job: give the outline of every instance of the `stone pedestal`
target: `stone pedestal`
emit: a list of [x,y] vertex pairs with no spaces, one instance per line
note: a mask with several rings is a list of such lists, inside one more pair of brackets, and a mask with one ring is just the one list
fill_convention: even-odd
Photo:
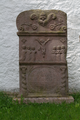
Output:
[[30,103],[28,102],[37,103],[60,103],[64,102],[69,103],[74,102],[74,100],[72,96],[68,96],[70,97],[50,97],[36,98],[26,98],[24,99],[24,103]]
[[[44,97],[40,98],[42,97],[34,98],[24,98],[23,102],[27,104],[30,103],[52,103],[61,104],[62,102],[69,103],[75,102],[74,101],[74,100],[72,96],[67,96],[69,97]],[[18,100],[20,104],[21,99],[19,98],[15,98],[12,100]]]

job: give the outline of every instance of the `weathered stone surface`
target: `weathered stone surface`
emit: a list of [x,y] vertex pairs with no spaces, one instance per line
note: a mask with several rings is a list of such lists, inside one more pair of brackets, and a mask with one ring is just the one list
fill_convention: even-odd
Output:
[[[68,79],[67,64],[66,60],[67,44],[67,16],[64,12],[56,10],[28,10],[30,11],[25,11],[19,14],[16,21],[18,30],[19,42],[19,53],[20,77],[20,94],[22,94],[25,98],[28,97],[28,98],[31,97],[35,99],[31,100],[37,99],[33,97],[37,97],[40,98],[40,102],[42,101],[44,102],[45,101],[46,103],[47,99],[45,98],[44,100],[40,97],[46,97],[51,97],[51,99],[49,98],[48,99],[48,101],[55,101],[56,98],[52,99],[52,98],[53,97],[64,96],[68,96]],[[61,97],[59,101],[62,100]],[[38,102],[39,100],[39,99],[37,100]]]
[[45,10],[47,11],[43,10],[45,11],[39,10],[28,10],[30,11],[26,11],[19,14],[17,18],[17,27],[19,32],[23,32],[28,31],[28,32],[35,31],[35,32],[42,31],[47,31],[45,32],[50,31],[56,31],[63,32],[64,30],[64,33],[67,29],[67,18],[66,13],[63,12],[59,10]]
[[[50,97],[46,98],[48,97],[44,98],[46,97],[40,98],[24,98],[23,102],[26,103],[26,104],[31,102],[32,103],[49,103],[47,102],[52,103],[58,103],[56,104],[64,102],[69,103],[75,102],[74,101],[74,100],[72,96],[68,96],[70,97]],[[15,98],[13,99],[14,101],[18,100],[20,104],[21,99],[19,98]]]

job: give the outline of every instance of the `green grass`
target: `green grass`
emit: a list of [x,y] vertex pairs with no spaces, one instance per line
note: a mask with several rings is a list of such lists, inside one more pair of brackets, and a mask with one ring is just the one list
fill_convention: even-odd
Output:
[[21,104],[20,104],[17,102],[12,102],[12,98],[8,97],[8,95],[3,94],[5,93],[0,92],[0,120],[80,120],[80,93],[75,94],[71,95],[74,97],[74,103],[67,104],[65,103],[60,104],[44,103],[43,104],[33,103],[26,104],[21,102]]

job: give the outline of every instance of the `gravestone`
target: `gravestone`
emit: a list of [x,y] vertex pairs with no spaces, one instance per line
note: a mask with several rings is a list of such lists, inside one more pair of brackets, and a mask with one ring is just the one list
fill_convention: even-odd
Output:
[[28,10],[30,11],[25,11],[19,14],[17,18],[17,26],[18,30],[17,34],[19,37],[19,64],[20,72],[19,70],[20,76],[20,96],[21,94],[25,97],[25,101],[26,103],[28,99],[29,100],[32,102],[57,102],[55,101],[60,102],[64,101],[69,102],[73,102],[73,98],[68,96],[68,74],[66,57],[67,49],[67,17],[66,13],[63,12],[58,10]]

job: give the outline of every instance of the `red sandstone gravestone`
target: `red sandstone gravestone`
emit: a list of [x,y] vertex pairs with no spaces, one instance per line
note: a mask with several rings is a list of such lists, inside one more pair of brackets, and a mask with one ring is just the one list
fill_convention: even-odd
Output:
[[17,24],[19,40],[19,55],[20,79],[20,94],[21,94],[25,97],[25,101],[29,100],[32,102],[36,101],[37,102],[56,102],[54,101],[60,102],[62,101],[73,102],[73,98],[72,97],[68,97],[68,79],[67,64],[66,60],[67,44],[67,17],[66,13],[63,12],[58,10],[28,10],[30,11],[25,11],[19,14],[17,18]]

